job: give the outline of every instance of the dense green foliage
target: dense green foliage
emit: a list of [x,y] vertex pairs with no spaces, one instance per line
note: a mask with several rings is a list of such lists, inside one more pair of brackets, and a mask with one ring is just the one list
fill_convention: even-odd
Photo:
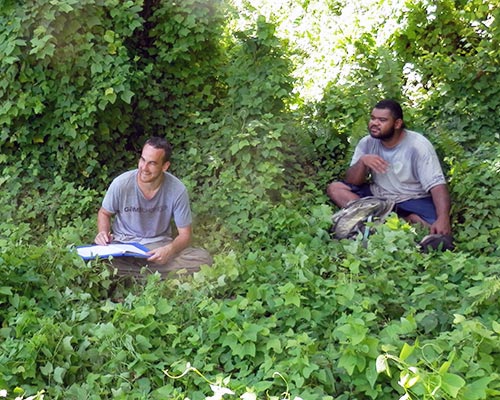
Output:
[[[20,3],[13,0],[0,0],[0,190],[4,216],[0,225],[0,390],[29,396],[43,390],[49,399],[202,399],[211,394],[208,382],[193,371],[175,380],[189,362],[210,381],[232,388],[237,397],[248,391],[260,398],[349,399],[500,399],[500,208],[499,5],[497,1],[424,1],[356,3],[352,30],[346,30],[348,1],[261,2],[118,0],[34,0]],[[381,97],[393,97],[404,102],[407,125],[424,132],[435,144],[451,184],[456,251],[421,254],[414,244],[425,233],[392,217],[374,230],[366,248],[358,241],[333,241],[328,233],[333,210],[324,193],[325,184],[344,172],[355,143],[365,132],[368,109]],[[142,283],[117,282],[104,261],[85,263],[70,251],[73,245],[88,242],[94,237],[95,217],[104,190],[114,175],[133,166],[143,140],[151,134],[166,135],[175,145],[173,172],[188,185],[196,218],[196,241],[215,254],[215,265],[189,277],[177,277],[161,282],[155,275]],[[363,16],[376,15],[378,6],[388,18],[365,25]],[[305,94],[317,82],[325,82],[319,97]],[[256,16],[259,5],[273,12]]]

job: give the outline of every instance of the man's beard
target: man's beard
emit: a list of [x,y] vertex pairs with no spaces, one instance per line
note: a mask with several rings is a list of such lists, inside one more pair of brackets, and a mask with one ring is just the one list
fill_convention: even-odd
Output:
[[370,129],[368,129],[370,136],[376,139],[378,139],[382,141],[388,141],[393,138],[395,134],[395,130],[394,125],[392,128],[384,133],[381,132],[377,135],[373,135]]

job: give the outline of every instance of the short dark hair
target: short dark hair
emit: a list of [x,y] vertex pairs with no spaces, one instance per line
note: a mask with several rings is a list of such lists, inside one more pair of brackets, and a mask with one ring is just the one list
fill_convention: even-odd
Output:
[[378,102],[374,107],[374,108],[379,109],[388,109],[390,110],[392,115],[395,119],[399,119],[403,120],[403,113],[401,105],[396,101],[391,99],[386,99]]
[[149,145],[156,149],[160,149],[164,150],[164,162],[170,161],[171,156],[172,152],[172,146],[165,138],[159,137],[151,137],[146,141],[144,146]]

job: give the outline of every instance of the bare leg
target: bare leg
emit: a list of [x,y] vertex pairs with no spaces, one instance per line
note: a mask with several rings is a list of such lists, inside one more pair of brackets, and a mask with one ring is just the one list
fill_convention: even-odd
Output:
[[359,199],[359,196],[352,192],[350,187],[341,182],[331,182],[327,187],[327,194],[332,201],[339,207],[342,208],[346,206],[350,202],[353,200]]
[[430,227],[431,225],[416,214],[409,214],[408,216],[404,217],[404,219],[412,224],[420,224],[426,227]]

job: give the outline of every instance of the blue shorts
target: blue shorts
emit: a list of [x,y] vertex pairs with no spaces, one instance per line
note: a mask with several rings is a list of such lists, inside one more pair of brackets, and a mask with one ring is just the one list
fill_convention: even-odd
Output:
[[[398,203],[396,203],[394,211],[401,217],[405,217],[411,214],[416,214],[429,224],[431,224],[435,222],[437,218],[435,207],[431,196],[423,198],[412,199]],[[345,184],[351,188],[352,192],[361,197],[373,196],[369,184],[365,184],[358,186],[343,182]]]

